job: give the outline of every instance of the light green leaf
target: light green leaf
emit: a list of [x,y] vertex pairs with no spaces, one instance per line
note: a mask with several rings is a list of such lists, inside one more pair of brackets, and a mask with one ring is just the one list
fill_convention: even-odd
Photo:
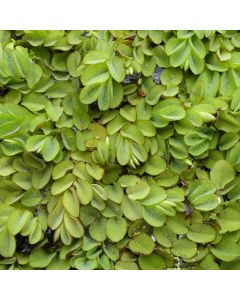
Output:
[[86,205],[92,200],[93,195],[93,191],[90,183],[84,180],[79,179],[78,181],[74,183],[75,187],[76,187],[76,191],[81,203],[81,204]]
[[31,214],[29,211],[25,210],[26,211],[19,210],[15,210],[14,212],[9,215],[8,222],[8,229],[10,234],[14,235],[18,234],[23,228],[24,226],[31,216]]
[[138,201],[129,199],[128,197],[124,197],[122,201],[121,207],[123,211],[123,213],[126,217],[128,219],[132,221],[134,221],[142,218],[142,209],[141,205]]
[[6,138],[7,137],[20,130],[20,124],[18,120],[13,120],[5,118],[4,118],[3,114],[0,114],[0,139]]
[[235,176],[233,168],[229,162],[224,160],[220,160],[216,162],[210,172],[210,177],[211,181],[217,188],[218,189],[223,189],[227,183],[231,182],[233,180]]
[[120,165],[124,165],[128,164],[128,163],[130,159],[130,149],[128,140],[124,138],[120,137],[119,136],[119,140],[116,147],[116,156],[118,161]]
[[227,261],[232,261],[236,258],[240,256],[240,248],[239,244],[237,244],[230,240],[225,241],[224,238],[221,242],[216,245],[210,247],[210,251],[212,252],[214,256],[223,261],[229,262]]
[[16,241],[13,235],[9,232],[7,228],[2,228],[0,231],[0,255],[4,257],[9,257],[13,256],[16,248]]
[[112,56],[107,62],[108,67],[111,75],[117,82],[122,82],[125,77],[126,74],[123,60],[122,58],[116,55],[114,56]]
[[90,104],[96,101],[98,98],[100,91],[101,85],[98,83],[94,83],[96,84],[92,84],[85,87],[81,90],[79,98],[82,103],[85,104]]
[[106,231],[106,227],[107,219],[103,217],[99,217],[93,222],[91,224],[89,228],[89,232],[91,237],[97,241],[102,242],[107,238]]
[[100,64],[91,65],[87,66],[85,70],[82,72],[81,79],[82,83],[86,86],[91,85],[97,83],[102,83],[106,81],[109,77],[109,74],[107,66],[105,63],[98,63]]
[[144,256],[140,256],[138,260],[140,266],[142,270],[162,270],[166,268],[166,263],[163,257],[160,256],[155,253],[151,253],[150,255]]
[[173,245],[172,244],[176,238],[176,234],[166,225],[165,225],[161,227],[154,227],[153,230],[154,237],[155,237],[157,242],[161,245],[165,247],[169,248]]
[[107,52],[102,50],[92,50],[88,52],[87,52],[84,57],[83,62],[85,64],[96,64],[104,62],[108,59],[109,56]]
[[118,270],[138,270],[138,267],[136,263],[132,261],[117,261],[115,265],[115,269]]
[[164,159],[160,156],[159,155],[155,155],[151,157],[147,160],[145,167],[145,172],[149,174],[150,175],[154,176],[158,175],[163,172],[166,168],[166,163]]
[[229,232],[236,231],[240,229],[240,213],[236,210],[234,208],[228,207],[221,211],[221,212],[217,218],[217,221],[221,228],[221,232],[224,233]]
[[30,254],[29,259],[29,264],[34,268],[43,268],[47,267],[55,256],[56,254],[55,252],[51,253],[49,253],[44,250],[40,248],[40,249],[35,250]]
[[197,252],[197,247],[195,243],[185,238],[177,240],[174,241],[171,249],[173,254],[176,256],[179,256],[187,259],[193,257]]
[[43,73],[41,67],[37,64],[30,64],[29,66],[29,70],[27,76],[27,80],[29,88],[33,88],[38,81],[39,81],[42,76]]
[[137,182],[135,186],[129,187],[126,190],[127,193],[129,198],[133,200],[138,200],[143,199],[149,194],[150,190],[150,186],[144,181],[141,180]]
[[97,261],[96,259],[90,260],[85,260],[81,258],[77,258],[74,263],[75,267],[79,270],[92,270],[97,269],[98,265]]
[[231,103],[231,109],[235,111],[239,111],[240,109],[240,88],[239,88],[234,91]]
[[142,254],[147,255],[151,254],[154,248],[154,243],[150,236],[145,233],[141,233],[133,237],[133,239],[129,241],[128,247],[129,247],[131,251]]
[[67,174],[66,176],[59,179],[54,182],[51,187],[51,193],[54,195],[60,194],[66,190],[72,185],[74,178],[72,174]]
[[156,205],[152,205],[154,206],[148,206],[143,208],[143,217],[146,222],[152,226],[157,227],[162,227],[166,220],[166,216],[163,213],[161,209]]
[[83,236],[84,234],[84,229],[82,225],[78,219],[69,215],[66,212],[64,215],[64,224],[67,230],[72,237],[79,238]]
[[74,217],[78,217],[79,215],[79,210],[80,204],[79,206],[79,201],[76,196],[70,191],[68,190],[64,192],[63,198],[63,202],[62,202],[64,207],[70,215]]
[[162,202],[167,198],[167,194],[165,190],[163,188],[156,185],[154,185],[150,187],[150,191],[148,195],[141,201],[142,204],[146,206],[158,204]]
[[69,94],[72,94],[73,90],[71,85],[69,84],[71,83],[64,81],[66,82],[57,82],[49,88],[47,89],[46,94],[48,97],[53,98],[61,98]]
[[189,227],[189,230],[187,234],[188,239],[193,241],[197,243],[201,243],[202,244],[212,242],[215,238],[216,233],[214,229],[214,228],[207,224],[194,224]]
[[115,217],[108,219],[108,220],[106,224],[106,232],[107,236],[111,241],[116,242],[122,240],[126,233],[127,229],[127,224],[125,219],[124,218],[120,218]]
[[74,165],[72,161],[70,160],[65,160],[55,165],[52,171],[52,177],[55,181],[56,180],[64,176],[67,172],[68,171],[73,169]]
[[48,162],[53,160],[57,155],[60,150],[60,145],[56,137],[49,136],[45,138],[45,141],[42,148],[41,149],[41,153],[44,159],[44,160]]

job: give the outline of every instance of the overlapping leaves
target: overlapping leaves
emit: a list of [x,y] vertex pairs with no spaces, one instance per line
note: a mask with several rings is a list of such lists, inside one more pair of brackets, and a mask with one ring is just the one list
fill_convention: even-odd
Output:
[[0,269],[72,269],[85,270],[102,269],[106,270],[169,269],[239,269],[240,239],[240,146],[239,142],[240,120],[240,94],[239,33],[235,31],[194,31],[190,30],[164,31],[145,30],[133,31],[112,30],[108,31],[60,30],[18,31],[0,31]]

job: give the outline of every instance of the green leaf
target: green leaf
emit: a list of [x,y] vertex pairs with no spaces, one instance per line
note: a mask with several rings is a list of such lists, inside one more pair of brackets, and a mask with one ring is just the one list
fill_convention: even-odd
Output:
[[128,245],[129,249],[135,253],[138,253],[142,254],[147,255],[151,254],[154,248],[154,243],[151,238],[150,236],[145,233],[141,233],[133,237],[132,241],[131,239]]
[[45,142],[46,137],[43,135],[34,135],[32,136],[27,139],[26,146],[26,150],[29,151],[33,152],[36,151],[40,152],[41,151],[43,146]]
[[166,163],[164,159],[158,155],[155,155],[151,157],[147,160],[145,167],[145,172],[149,174],[150,175],[154,176],[158,175],[163,172],[166,168]]
[[144,137],[142,133],[138,127],[130,124],[127,124],[122,128],[120,132],[122,137],[127,138],[132,140],[138,144],[140,144],[140,145],[144,143]]
[[0,170],[0,176],[8,176],[13,173],[15,172],[15,170],[12,165],[13,159],[9,157],[5,156],[3,157],[1,157],[0,160],[1,169]]
[[234,179],[235,175],[233,168],[229,162],[224,160],[220,160],[216,162],[210,172],[210,177],[211,181],[217,188],[218,189],[223,189],[227,183],[231,182]]
[[63,198],[63,202],[62,202],[64,207],[70,215],[74,217],[78,217],[79,215],[79,201],[76,196],[71,192],[68,190],[64,192]]
[[228,207],[221,211],[217,218],[217,221],[221,228],[221,232],[224,233],[229,232],[236,231],[240,229],[240,213],[236,210],[230,207]]
[[189,219],[185,219],[184,215],[180,213],[178,213],[173,217],[167,217],[166,221],[166,225],[168,226],[171,231],[177,234],[181,234],[179,235],[186,234],[188,231],[188,227],[190,222]]
[[15,183],[20,187],[25,190],[29,190],[32,186],[31,179],[31,174],[24,172],[17,172],[13,175],[12,180]]
[[172,244],[176,238],[176,234],[166,225],[165,225],[161,227],[154,227],[153,230],[154,237],[155,237],[157,242],[161,245],[167,248],[169,248],[173,245]]
[[32,252],[29,257],[29,263],[31,267],[36,268],[44,268],[48,266],[54,257],[55,257],[56,253],[49,253],[42,249],[37,249]]
[[51,120],[51,121],[55,122],[58,121],[61,116],[63,112],[63,107],[61,107],[61,101],[58,99],[56,99],[51,101],[47,101],[46,106],[46,110],[47,114]]
[[68,174],[60,179],[59,179],[54,182],[51,187],[51,193],[54,195],[60,194],[61,193],[68,189],[72,184],[74,179],[72,174]]
[[192,48],[191,54],[189,58],[189,66],[192,72],[197,75],[198,74],[199,74],[203,71],[204,67],[204,61]]
[[29,243],[31,244],[35,244],[41,240],[43,235],[42,233],[42,229],[40,224],[38,223],[36,223],[34,227],[29,236]]
[[52,177],[55,181],[56,180],[64,176],[67,172],[68,171],[73,169],[74,165],[72,161],[70,160],[65,160],[55,165],[52,171]]
[[97,269],[98,265],[97,261],[96,259],[92,260],[85,260],[81,258],[77,258],[74,263],[75,267],[79,270],[92,270]]
[[98,64],[87,66],[84,71],[83,71],[81,76],[81,80],[84,86],[92,85],[93,84],[98,83],[102,83],[106,81],[109,77],[109,74],[107,66],[105,63],[98,63]]
[[168,40],[166,44],[165,50],[166,50],[167,55],[169,55],[169,56],[175,53],[179,50],[185,47],[186,43],[184,40],[177,38],[172,38]]
[[130,149],[128,140],[124,138],[120,137],[119,136],[119,140],[117,144],[116,151],[116,156],[118,161],[120,165],[124,165],[128,164],[128,163],[130,159]]
[[51,229],[54,230],[62,223],[64,212],[64,208],[61,202],[59,200],[59,202],[54,208],[48,215],[47,222]]
[[173,254],[176,256],[179,256],[187,259],[193,257],[197,252],[197,247],[195,243],[186,239],[187,238],[183,238],[183,239],[176,240],[174,241],[171,249]]
[[107,219],[103,217],[99,217],[93,222],[91,222],[91,224],[89,228],[89,232],[91,237],[97,241],[102,242],[107,238],[106,231],[106,227]]
[[240,155],[239,157],[240,149],[240,145],[238,142],[229,152],[227,158],[228,161],[235,166],[239,164],[240,162]]
[[123,211],[123,213],[126,217],[128,219],[132,221],[134,221],[142,218],[142,207],[140,203],[138,201],[129,199],[128,197],[124,197],[122,201],[121,207]]
[[81,203],[81,204],[85,205],[89,204],[92,199],[93,195],[93,191],[90,183],[84,180],[80,180],[80,178],[78,181],[73,184],[75,185],[77,194]]
[[55,257],[53,259],[47,267],[47,270],[69,270],[70,268],[69,262],[67,260],[63,260]]
[[53,98],[61,98],[69,94],[72,94],[73,90],[72,87],[69,82],[57,82],[49,88],[47,89],[46,94],[48,97]]
[[231,240],[225,241],[224,239],[221,241],[216,245],[210,247],[210,251],[212,252],[214,256],[223,261],[227,261],[225,262],[231,261],[240,256],[240,246],[232,241]]
[[100,87],[102,86],[98,83],[94,83],[96,84],[92,84],[85,87],[81,90],[79,98],[82,103],[85,104],[90,104],[96,101],[98,98],[100,91]]
[[143,199],[149,194],[150,190],[150,186],[144,181],[138,181],[135,186],[129,187],[126,190],[127,193],[129,198],[132,200],[138,200]]
[[183,65],[186,62],[190,55],[191,51],[190,45],[189,44],[185,45],[182,44],[182,45],[181,49],[178,49],[174,54],[170,56],[170,62],[171,66],[176,67]]
[[120,115],[129,121],[134,122],[136,119],[136,109],[133,107],[129,105],[126,105],[120,109]]
[[148,206],[143,208],[143,217],[146,222],[152,226],[157,227],[162,227],[166,220],[166,216],[164,215],[162,211],[158,205],[154,205],[152,206]]
[[93,184],[91,185],[93,190],[94,194],[104,200],[107,200],[107,194],[105,188],[97,184]]
[[117,261],[115,265],[115,269],[118,270],[138,270],[138,267],[136,263],[131,261]]
[[[41,202],[42,198],[42,196],[39,190],[31,189],[27,191],[26,191],[23,196],[21,200],[21,202],[24,206],[28,207],[32,207],[36,206]],[[25,212],[21,214],[24,215]]]
[[72,237],[79,238],[83,236],[84,234],[84,229],[82,225],[78,219],[69,215],[66,212],[64,215],[64,224],[68,232]]
[[16,247],[16,241],[13,235],[9,232],[7,228],[1,228],[0,233],[0,255],[4,257],[10,257],[14,255]]
[[163,257],[160,256],[154,253],[149,254],[151,255],[144,256],[140,256],[138,260],[140,266],[142,270],[162,270],[166,268],[166,263]]
[[207,211],[215,209],[219,204],[219,198],[217,195],[213,194],[216,190],[215,186],[212,183],[207,180],[195,180],[190,184],[189,189],[189,195],[188,197],[193,206],[197,209],[201,211]]
[[94,164],[86,164],[86,169],[90,176],[97,180],[101,180],[104,174],[104,169],[99,166],[100,165]]
[[117,82],[122,82],[125,77],[126,74],[124,64],[123,59],[118,56],[114,55],[116,56],[112,56],[107,62],[108,67],[111,75]]
[[127,229],[127,224],[125,219],[124,218],[120,218],[115,217],[108,219],[108,220],[106,224],[106,232],[107,236],[111,241],[116,242],[117,242],[123,239],[126,233]]
[[148,195],[141,201],[142,204],[146,206],[158,204],[162,202],[167,198],[167,194],[163,188],[156,185],[154,185],[150,187],[150,191]]
[[165,85],[171,85],[169,84],[177,85],[181,83],[183,75],[181,69],[170,68],[166,68],[168,69],[165,69],[161,72],[160,77],[161,83]]
[[205,224],[194,224],[192,225],[191,225],[187,234],[188,239],[193,241],[197,243],[203,243],[201,244],[212,242],[215,238],[216,233],[215,232],[214,228],[209,225]]
[[19,121],[17,120],[13,120],[6,118],[5,118],[3,114],[0,114],[0,139],[6,138],[7,137],[18,131],[19,131],[20,127]]
[[67,68],[71,76],[75,77],[79,77],[81,74],[82,69],[82,65],[80,65],[81,59],[81,54],[77,51],[73,51],[75,52],[70,53],[66,61]]
[[49,181],[51,177],[52,169],[52,165],[48,165],[45,169],[41,170],[39,170],[33,171],[32,176],[32,184],[33,188],[41,190],[44,186],[46,186]]
[[8,227],[9,233],[13,234],[11,235],[16,235],[22,230],[24,226],[31,216],[31,214],[29,211],[15,210],[14,212],[9,215],[8,222]]
[[120,256],[118,247],[114,244],[113,244],[107,243],[109,244],[103,245],[103,249],[106,254],[111,260],[116,261],[119,257]]
[[22,100],[21,104],[31,111],[35,112],[38,111],[39,111],[45,108],[47,101],[46,97],[40,94],[36,93],[30,93],[26,95],[22,98]]
[[148,156],[147,150],[145,149],[144,145],[140,145],[134,142],[129,142],[130,148],[132,155],[133,156],[139,161],[141,162],[145,162],[147,160]]
[[227,150],[233,147],[239,140],[239,135],[236,133],[231,132],[223,134],[220,140],[219,141],[219,149],[222,150]]
[[108,59],[109,56],[107,52],[102,50],[93,50],[88,52],[87,52],[84,57],[83,62],[85,64],[96,64],[104,62]]
[[145,56],[144,58],[144,62],[142,68],[142,72],[144,76],[151,76],[154,72],[156,65],[156,61],[154,56]]
[[119,183],[113,183],[113,185],[107,185],[106,187],[106,191],[108,199],[109,199],[118,204],[120,204],[122,202],[124,194],[122,189]]
[[41,67],[37,64],[30,64],[29,66],[29,70],[27,76],[27,80],[29,88],[33,88],[38,81],[39,81],[42,76],[43,73]]
[[56,157],[60,150],[60,145],[57,139],[57,138],[49,136],[47,137],[46,138],[42,148],[41,149],[41,153],[45,161],[47,161],[47,162],[51,161]]
[[104,111],[108,109],[110,109],[109,108],[111,104],[111,100],[113,96],[112,85],[112,84],[111,80],[106,80],[102,85],[100,89],[98,100],[98,103],[99,109]]
[[157,116],[161,116],[160,117],[169,121],[175,121],[180,120],[184,118],[186,114],[184,109],[180,106],[169,105],[169,106],[164,107],[160,109],[156,112]]

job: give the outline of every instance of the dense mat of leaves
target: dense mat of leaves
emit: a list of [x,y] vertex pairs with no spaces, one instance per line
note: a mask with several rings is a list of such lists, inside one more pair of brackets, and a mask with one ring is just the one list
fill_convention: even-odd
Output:
[[233,269],[240,269],[240,42],[240,32],[236,31],[20,31],[0,31],[0,269]]

